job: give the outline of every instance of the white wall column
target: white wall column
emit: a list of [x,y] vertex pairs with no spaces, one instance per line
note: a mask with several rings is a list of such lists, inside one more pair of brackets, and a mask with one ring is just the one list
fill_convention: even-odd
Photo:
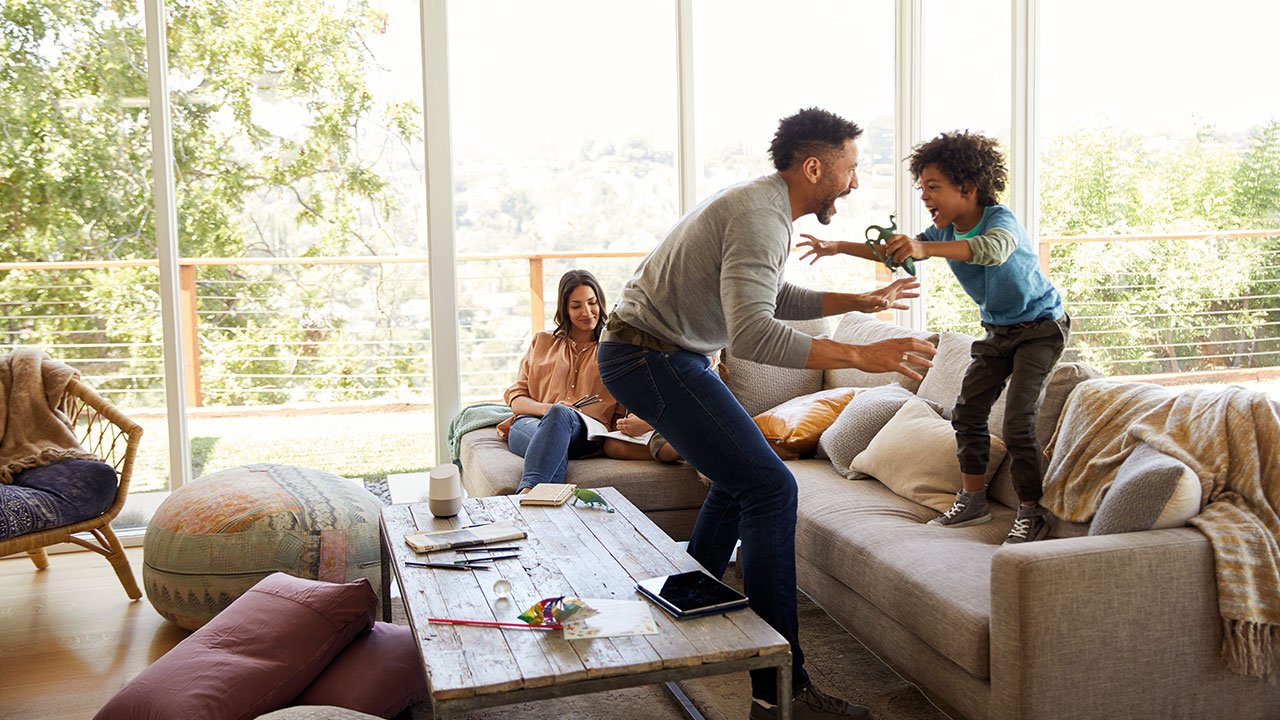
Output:
[[696,159],[694,141],[695,126],[694,122],[693,67],[693,0],[676,0],[677,62],[677,83],[678,139],[677,172],[679,196],[679,213],[681,218],[696,206]]
[[1033,248],[1038,249],[1038,94],[1037,89],[1038,67],[1038,0],[1012,0],[1012,108],[1009,168],[1010,172],[1009,207],[1021,221],[1031,237]]
[[153,163],[154,202],[159,280],[171,489],[176,489],[192,480],[186,418],[185,373],[194,369],[183,367],[182,337],[179,313],[178,227],[176,214],[175,181],[172,151],[172,131],[169,93],[167,87],[167,50],[164,0],[144,0],[147,44],[147,57]]
[[[895,203],[897,222],[900,232],[914,234],[924,230],[926,219],[917,195],[906,158],[912,147],[920,141],[923,82],[922,60],[923,0],[897,0],[896,8],[895,75],[895,111],[894,158],[899,164],[895,172]],[[922,297],[909,303],[909,309],[895,311],[895,322],[905,326],[920,329],[926,328],[927,293],[922,293]],[[927,263],[919,263],[916,269],[923,281],[927,270]]]
[[458,342],[456,260],[450,122],[446,0],[421,0],[421,38],[424,93],[425,154],[428,245],[430,262],[429,281],[432,363],[432,382],[436,464],[449,462],[448,428],[451,420],[461,407],[460,359]]

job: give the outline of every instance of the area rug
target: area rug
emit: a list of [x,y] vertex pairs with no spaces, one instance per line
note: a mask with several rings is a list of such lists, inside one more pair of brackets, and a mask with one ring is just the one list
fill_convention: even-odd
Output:
[[[809,673],[818,686],[828,692],[869,707],[879,720],[948,720],[948,716],[936,707],[914,686],[902,679],[842,628],[819,607],[801,593],[799,605],[801,641],[805,651]],[[680,720],[685,717],[674,699],[657,685],[484,709],[457,716],[469,720],[545,720],[561,718],[579,720],[616,720],[634,718],[649,720]],[[709,720],[743,720],[749,712],[749,679],[746,672],[679,682],[680,686],[695,706]],[[415,709],[413,720],[426,720],[432,717],[428,706]],[[393,604],[395,622],[407,625],[400,602]],[[730,568],[725,580],[741,587],[734,568]]]

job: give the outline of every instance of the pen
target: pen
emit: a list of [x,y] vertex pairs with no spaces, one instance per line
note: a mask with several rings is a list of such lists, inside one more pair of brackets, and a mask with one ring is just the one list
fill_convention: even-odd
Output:
[[471,553],[486,552],[509,551],[520,550],[522,546],[496,546],[492,547],[482,547],[471,549],[465,549],[456,551],[461,554]]
[[580,409],[584,408],[591,405],[601,402],[600,398],[595,398],[585,401],[580,404],[574,406],[575,408]]
[[426,562],[428,563],[418,562],[406,561],[405,566],[455,570],[487,570],[491,568],[481,565],[472,565],[449,563],[436,563]]

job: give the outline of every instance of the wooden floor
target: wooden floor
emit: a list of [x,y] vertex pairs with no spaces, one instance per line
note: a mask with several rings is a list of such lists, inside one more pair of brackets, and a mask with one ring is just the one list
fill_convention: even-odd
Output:
[[[49,555],[49,569],[40,571],[24,556],[0,561],[0,720],[88,719],[122,686],[190,633],[161,618],[146,600],[130,601],[108,561],[93,552],[77,552]],[[126,549],[135,577],[141,579],[142,548]]]

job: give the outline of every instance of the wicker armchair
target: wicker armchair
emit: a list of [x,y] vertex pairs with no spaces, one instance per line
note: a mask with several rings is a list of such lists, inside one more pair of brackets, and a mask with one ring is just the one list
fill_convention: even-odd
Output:
[[[113,566],[129,598],[136,600],[142,595],[119,540],[109,524],[122,509],[128,490],[136,451],[143,429],[89,387],[74,379],[66,387],[60,408],[74,423],[82,447],[116,469],[119,479],[116,496],[112,504],[99,516],[69,525],[25,534],[0,541],[0,557],[23,551],[27,552],[38,569],[48,568],[47,546],[62,542],[71,542],[103,555]],[[72,535],[75,533],[90,533],[96,542]],[[83,422],[83,435],[79,430]]]

